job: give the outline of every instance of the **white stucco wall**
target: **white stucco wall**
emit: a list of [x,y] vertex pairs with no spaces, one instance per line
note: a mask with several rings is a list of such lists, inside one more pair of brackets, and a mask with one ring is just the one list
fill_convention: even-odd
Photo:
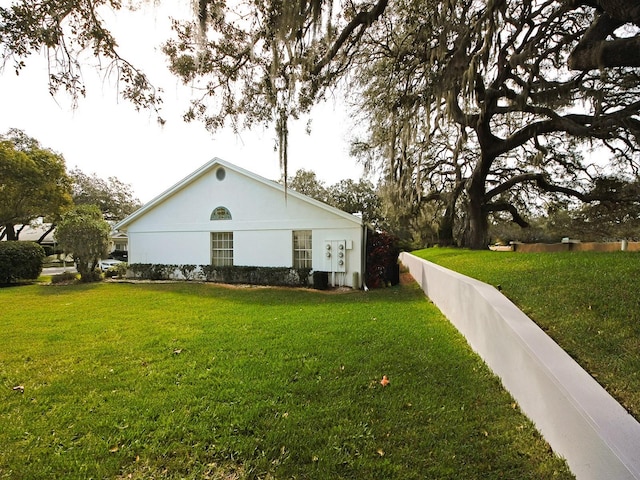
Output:
[[[184,181],[179,188],[171,189],[143,208],[144,213],[124,221],[129,240],[129,263],[188,264],[211,264],[211,232],[234,232],[234,264],[240,266],[292,267],[293,261],[293,230],[311,230],[313,242],[313,270],[324,270],[324,240],[349,240],[354,247],[347,252],[347,271],[339,283],[351,286],[354,272],[362,279],[361,256],[363,237],[361,221],[355,217],[340,213],[301,198],[291,191],[287,196],[278,187],[223,164],[226,174],[221,181],[215,174],[221,166],[216,164],[202,173]],[[213,210],[221,206],[226,207],[233,217],[229,220],[210,220]]]
[[248,230],[234,232],[234,264],[245,266],[286,267],[292,266],[292,235],[291,231],[285,230]]
[[530,319],[503,295],[491,286],[403,252],[400,259],[433,302],[464,336],[472,347],[501,379],[505,387],[517,401],[524,413],[531,419],[555,452],[564,457],[578,480],[640,480],[640,424],[585,371]]

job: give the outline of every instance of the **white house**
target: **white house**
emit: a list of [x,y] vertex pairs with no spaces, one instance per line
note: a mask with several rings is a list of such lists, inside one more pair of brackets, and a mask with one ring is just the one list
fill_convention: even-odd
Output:
[[283,186],[220,159],[216,157],[117,224],[114,228],[128,235],[128,260],[130,264],[196,265],[311,268],[315,271],[327,271],[330,285],[361,287],[363,275],[365,228],[361,219],[289,189],[285,190]]

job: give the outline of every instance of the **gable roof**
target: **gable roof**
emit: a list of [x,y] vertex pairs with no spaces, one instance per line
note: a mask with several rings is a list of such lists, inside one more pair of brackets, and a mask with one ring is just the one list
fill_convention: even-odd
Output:
[[114,226],[115,230],[124,229],[131,223],[171,197],[177,192],[182,190],[193,182],[217,167],[221,166],[281,192],[283,196],[286,195],[295,198],[360,225],[362,225],[362,219],[356,216],[331,206],[305,195],[289,189],[285,190],[284,186],[275,182],[216,157],[214,158],[147,203]]

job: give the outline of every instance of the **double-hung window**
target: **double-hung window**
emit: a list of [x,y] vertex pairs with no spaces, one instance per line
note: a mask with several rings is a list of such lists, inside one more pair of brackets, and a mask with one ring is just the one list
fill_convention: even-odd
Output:
[[211,232],[212,258],[212,266],[233,266],[233,232]]
[[293,268],[312,268],[312,230],[301,230],[299,231],[293,231]]

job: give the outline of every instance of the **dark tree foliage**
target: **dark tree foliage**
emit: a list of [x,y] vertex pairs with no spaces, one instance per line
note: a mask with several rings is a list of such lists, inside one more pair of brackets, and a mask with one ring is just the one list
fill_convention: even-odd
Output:
[[[421,0],[356,0],[340,4],[331,0],[302,0],[298,2],[243,0],[231,2],[199,0],[193,22],[175,22],[175,36],[163,46],[173,72],[200,93],[184,118],[201,120],[213,131],[228,123],[237,129],[266,124],[275,125],[285,180],[287,176],[288,120],[302,115],[341,81],[363,111],[372,135],[363,143],[387,164],[386,181],[400,189],[416,187],[411,203],[435,202],[444,217],[438,227],[439,236],[449,243],[458,230],[463,231],[461,242],[473,248],[486,248],[490,216],[507,214],[522,227],[528,224],[524,214],[539,195],[558,194],[585,201],[598,200],[589,193],[604,167],[631,176],[637,173],[639,125],[638,28],[639,8],[636,0],[448,0],[440,3]],[[55,54],[52,88],[80,89],[76,51],[89,49],[121,68],[126,95],[141,105],[156,105],[157,97],[145,77],[118,56],[114,39],[101,22],[96,8],[121,8],[120,2],[97,0],[63,2],[59,0],[24,0],[0,11],[3,22],[0,32],[5,58],[15,58],[18,72],[25,57],[43,47]],[[612,152],[611,158],[591,162],[586,148],[604,147]]]
[[325,203],[329,203],[329,194],[324,182],[318,179],[316,173],[310,170],[299,169],[294,176],[289,178],[287,182],[288,187],[297,192]]
[[369,181],[362,179],[357,182],[351,179],[344,179],[333,185],[328,188],[328,203],[337,208],[348,213],[361,215],[364,222],[370,225],[379,226],[383,221],[381,210],[380,199],[373,184]]
[[[361,142],[360,151],[374,151],[385,164],[387,181],[396,182],[399,192],[415,186],[420,201],[439,201],[445,211],[441,233],[451,233],[451,213],[460,208],[463,213],[463,244],[472,248],[487,248],[489,216],[507,213],[518,225],[527,226],[526,213],[540,196],[557,193],[587,202],[601,197],[592,187],[604,166],[632,175],[638,170],[638,140],[640,133],[640,78],[636,70],[625,68],[599,72],[571,72],[566,65],[569,54],[590,26],[591,9],[558,2],[478,2],[474,0],[426,4],[418,0],[400,1],[388,20],[367,31],[368,61],[360,66],[358,78],[364,100],[359,106],[371,119],[368,138]],[[610,159],[596,158],[587,150],[599,146],[611,151]]]
[[141,202],[135,197],[130,185],[123,183],[115,177],[110,177],[106,180],[99,178],[96,174],[88,175],[77,169],[70,171],[70,176],[73,181],[73,200],[76,205],[94,205],[98,206],[102,213],[105,220],[112,221],[118,221],[123,219],[141,206]]
[[376,226],[382,225],[383,221],[379,196],[374,186],[370,181],[362,179],[357,182],[351,179],[345,179],[326,187],[324,182],[318,179],[314,171],[301,169],[288,179],[288,188],[332,206],[348,213],[361,215],[364,222]]
[[25,225],[42,216],[53,224],[71,205],[71,182],[67,174],[64,158],[59,154],[41,146],[38,141],[28,136],[22,131],[13,129],[0,137],[0,238],[5,237],[9,240],[18,240],[19,233],[15,230],[15,225]]
[[288,121],[308,112],[312,105],[322,98],[326,88],[332,86],[348,69],[351,60],[350,51],[356,48],[360,38],[367,28],[381,16],[387,6],[388,0],[351,2],[342,8],[334,8],[333,1],[305,0],[297,2],[242,0],[228,3],[200,0],[197,19],[190,22],[174,22],[176,37],[165,44],[164,51],[170,60],[171,70],[186,83],[193,86],[201,92],[185,116],[186,120],[201,119],[211,131],[229,123],[235,130],[263,124],[275,125],[284,176],[287,180],[287,153]]
[[[62,89],[67,92],[76,100],[86,93],[82,69],[83,57],[86,63],[87,54],[98,59],[103,70],[107,72],[115,72],[119,83],[123,87],[120,93],[138,108],[158,108],[161,102],[158,92],[144,73],[119,54],[117,42],[105,23],[101,11],[108,9],[117,11],[124,7],[120,0],[16,0],[6,7],[0,7],[0,41],[2,65],[11,63],[16,74],[20,74],[29,56],[45,51],[48,61],[49,90],[52,95]],[[138,2],[131,2],[132,7]]]

